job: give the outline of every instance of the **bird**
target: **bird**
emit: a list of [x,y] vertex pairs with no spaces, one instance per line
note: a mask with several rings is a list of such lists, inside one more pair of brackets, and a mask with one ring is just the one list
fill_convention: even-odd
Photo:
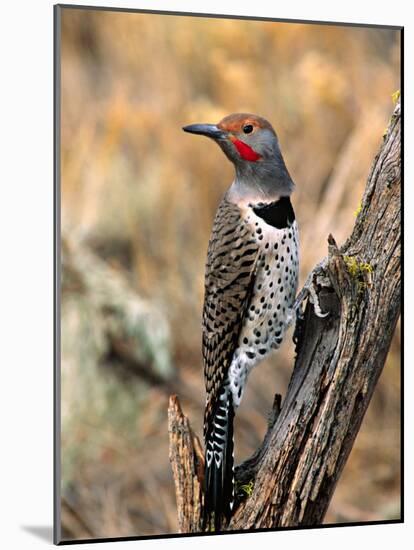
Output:
[[205,270],[204,301],[202,320],[202,349],[206,395],[204,424],[205,459],[203,529],[218,532],[228,525],[232,515],[235,501],[234,451],[233,426],[235,413],[241,402],[249,374],[254,367],[281,345],[287,329],[291,322],[298,282],[299,258],[298,227],[290,198],[295,186],[284,161],[276,132],[268,121],[260,116],[247,113],[235,113],[225,117],[217,124],[192,124],[182,127],[185,132],[205,136],[216,142],[235,167],[234,179],[218,205],[209,240]]

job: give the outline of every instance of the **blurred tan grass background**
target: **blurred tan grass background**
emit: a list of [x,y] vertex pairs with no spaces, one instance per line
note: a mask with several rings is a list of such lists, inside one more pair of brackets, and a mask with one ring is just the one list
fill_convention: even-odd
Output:
[[[288,168],[297,186],[293,199],[301,234],[301,282],[311,267],[325,255],[327,234],[331,232],[341,244],[352,228],[368,173],[393,107],[391,94],[399,88],[399,34],[393,30],[62,9],[62,91],[61,164],[63,281],[62,288],[62,522],[64,538],[146,535],[177,532],[175,501],[169,462],[166,414],[169,393],[177,391],[197,433],[201,435],[204,390],[201,361],[200,334],[204,263],[209,233],[216,206],[232,178],[232,168],[216,146],[204,138],[185,135],[180,127],[191,122],[218,122],[223,115],[238,111],[254,112],[268,118],[276,128]],[[326,517],[326,523],[399,518],[400,450],[400,331],[395,335],[383,374]],[[248,457],[261,441],[274,392],[285,393],[293,360],[292,342],[286,342],[282,350],[252,373],[236,422],[236,462]]]

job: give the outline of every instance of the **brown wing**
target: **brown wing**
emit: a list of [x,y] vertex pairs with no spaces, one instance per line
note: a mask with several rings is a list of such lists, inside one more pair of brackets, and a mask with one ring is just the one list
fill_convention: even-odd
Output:
[[207,421],[214,405],[220,388],[224,380],[237,344],[244,316],[249,305],[255,278],[255,273],[259,250],[258,245],[252,234],[252,230],[242,218],[240,208],[223,198],[216,215],[208,248],[205,279],[205,294],[203,316],[203,352],[205,380],[207,395],[207,402],[205,419]]

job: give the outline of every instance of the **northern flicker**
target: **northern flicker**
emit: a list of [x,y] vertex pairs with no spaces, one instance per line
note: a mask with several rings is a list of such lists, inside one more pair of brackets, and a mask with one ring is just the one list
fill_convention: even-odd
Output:
[[205,276],[205,293],[202,326],[202,341],[205,383],[207,395],[204,420],[205,468],[204,528],[220,531],[222,527],[231,517],[234,499],[233,421],[235,412],[241,401],[249,372],[273,350],[279,347],[292,317],[298,279],[298,229],[290,198],[294,186],[281,153],[277,136],[269,122],[256,115],[242,113],[227,116],[217,124],[194,124],[182,128],[187,132],[206,136],[215,140],[235,167],[235,178],[218,206],[208,247]]

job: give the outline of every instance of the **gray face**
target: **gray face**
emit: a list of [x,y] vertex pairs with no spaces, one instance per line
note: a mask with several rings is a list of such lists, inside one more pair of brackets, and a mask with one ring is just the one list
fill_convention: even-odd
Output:
[[255,151],[261,155],[264,160],[271,160],[279,149],[278,140],[276,134],[272,131],[267,128],[263,128],[256,131],[248,135],[239,136],[246,143]]
[[279,147],[277,137],[273,130],[266,128],[255,128],[251,125],[244,125],[247,130],[254,129],[246,134],[243,130],[237,133],[222,129],[218,125],[210,124],[195,124],[184,127],[183,130],[187,132],[206,136],[216,141],[228,158],[235,164],[272,162],[279,153]]
[[[267,128],[258,128],[247,135],[243,132],[231,135],[231,138],[223,141],[219,143],[222,148],[235,164],[254,163],[263,163],[272,162],[279,152],[279,147],[276,135],[273,131]],[[250,148],[252,152],[245,148],[240,143],[245,145]],[[255,154],[260,158],[255,161]],[[237,141],[233,141],[234,137]]]
[[207,136],[216,141],[226,155],[235,164],[236,174],[236,181],[245,189],[244,193],[248,193],[248,188],[260,187],[260,189],[264,189],[267,195],[276,195],[277,193],[287,195],[293,190],[294,185],[289,175],[280,151],[278,140],[276,134],[270,124],[264,119],[255,115],[243,114],[229,115],[216,125],[212,124],[195,124],[184,127],[183,131]]

